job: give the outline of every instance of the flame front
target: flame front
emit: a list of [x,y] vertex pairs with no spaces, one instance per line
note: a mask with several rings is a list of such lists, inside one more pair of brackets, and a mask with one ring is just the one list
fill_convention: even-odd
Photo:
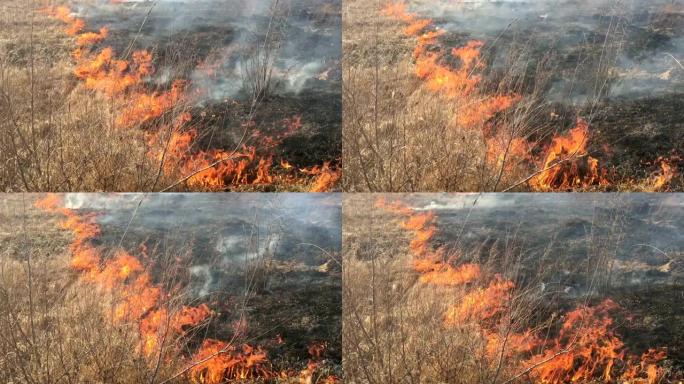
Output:
[[[402,33],[416,42],[412,52],[415,76],[423,81],[425,89],[443,98],[449,110],[454,110],[454,126],[462,129],[480,132],[486,149],[485,155],[486,163],[496,173],[514,174],[514,169],[519,165],[525,166],[529,176],[515,186],[525,184],[533,191],[556,191],[602,189],[613,184],[608,178],[608,171],[600,165],[598,159],[589,155],[587,148],[590,137],[590,125],[579,117],[576,126],[565,133],[559,132],[550,138],[550,142],[538,156],[532,149],[543,144],[528,138],[538,132],[528,133],[516,127],[506,126],[507,122],[500,122],[492,118],[517,106],[523,98],[519,93],[502,91],[490,92],[483,87],[483,74],[486,66],[481,53],[487,44],[480,40],[471,40],[446,52],[437,42],[447,31],[434,26],[431,19],[423,18],[409,11],[406,0],[393,0],[385,3],[381,14],[405,24]],[[655,191],[663,190],[673,178],[676,170],[667,162],[661,162],[661,171],[650,178],[643,189]],[[523,104],[521,111],[529,107]]]
[[431,242],[437,230],[436,215],[431,211],[419,212],[398,201],[391,203],[380,197],[375,206],[404,219],[398,225],[409,232],[409,249],[413,257],[412,264],[414,270],[420,274],[419,282],[446,287],[459,287],[462,291],[461,297],[445,311],[443,323],[445,327],[466,330],[479,333],[484,341],[485,363],[495,367],[502,355],[508,359],[515,357],[515,369],[526,372],[531,382],[547,384],[559,384],[573,382],[593,382],[599,379],[603,382],[658,383],[663,378],[665,371],[661,364],[667,357],[665,349],[650,349],[640,356],[629,354],[620,338],[616,333],[610,312],[619,309],[618,305],[608,298],[596,306],[581,306],[565,314],[557,336],[551,337],[537,329],[528,329],[517,332],[511,330],[504,336],[498,331],[507,315],[516,284],[496,273],[489,280],[479,264],[463,262],[457,265],[459,257],[454,255],[446,260],[446,247],[433,248]]
[[587,154],[587,147],[589,132],[589,124],[585,121],[579,118],[576,125],[565,135],[560,135],[553,138],[539,167],[543,170],[529,181],[534,190],[543,191],[564,190],[595,185],[604,185],[608,183],[604,171],[599,170],[598,161]]
[[[104,41],[110,33],[106,26],[95,32],[85,32],[85,21],[74,16],[68,7],[48,7],[43,10],[47,15],[66,24],[65,32],[74,38],[76,47],[71,54],[76,61],[74,76],[83,81],[84,88],[103,93],[114,102],[114,126],[121,129],[142,128],[148,137],[149,150],[148,157],[161,163],[161,170],[166,173],[180,172],[180,177],[190,189],[221,190],[249,185],[270,185],[276,182],[285,185],[304,185],[312,192],[326,192],[332,190],[340,179],[341,170],[327,162],[320,166],[300,170],[292,166],[273,169],[274,148],[284,139],[298,132],[302,126],[300,115],[283,119],[284,132],[275,136],[263,135],[257,130],[247,139],[258,139],[256,143],[248,141],[234,151],[215,149],[204,151],[195,149],[194,141],[198,136],[197,129],[187,126],[193,118],[188,111],[178,112],[194,97],[188,93],[189,83],[185,80],[174,80],[168,90],[152,91],[146,87],[146,81],[155,71],[152,54],[146,50],[134,51],[129,59],[119,59],[111,46],[96,51],[93,46]],[[175,113],[174,123],[170,127],[160,122],[160,118]],[[281,164],[290,164],[282,158]],[[244,126],[250,128],[251,121]]]
[[[80,274],[82,280],[92,285],[102,293],[113,298],[113,310],[105,313],[116,324],[123,325],[132,323],[137,324],[140,340],[136,353],[151,360],[151,364],[156,364],[156,357],[163,358],[172,352],[182,353],[178,345],[161,343],[170,335],[185,336],[191,330],[208,321],[214,314],[206,303],[195,306],[183,306],[176,311],[166,305],[171,295],[154,282],[150,272],[136,257],[122,249],[115,250],[110,258],[101,249],[91,244],[100,235],[101,231],[94,214],[82,215],[71,209],[63,208],[61,198],[53,193],[35,202],[36,207],[50,213],[60,214],[64,217],[59,223],[60,228],[68,230],[74,235],[69,248],[71,259],[70,264],[72,269]],[[191,382],[199,384],[216,384],[243,379],[294,378],[303,383],[312,383],[313,374],[317,372],[326,344],[321,342],[311,344],[308,349],[311,356],[306,368],[302,370],[274,370],[264,348],[245,344],[241,345],[214,339],[205,339],[199,349],[186,358],[189,367],[187,375]],[[326,376],[317,381],[331,384],[339,382],[335,376]],[[141,253],[146,254],[145,246],[141,246]]]

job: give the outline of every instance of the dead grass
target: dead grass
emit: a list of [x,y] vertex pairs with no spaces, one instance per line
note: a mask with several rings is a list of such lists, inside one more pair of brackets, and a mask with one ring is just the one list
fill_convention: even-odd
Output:
[[[345,169],[343,183],[346,191],[466,191],[499,189],[522,175],[517,164],[506,163],[507,170],[502,181],[499,169],[488,164],[486,139],[480,130],[459,126],[454,120],[457,110],[441,96],[427,89],[423,81],[415,77],[412,53],[414,40],[403,35],[402,24],[381,14],[381,2],[348,1],[344,3],[343,21],[345,32],[343,44],[344,158]],[[478,103],[477,95],[472,97],[466,103]],[[518,117],[519,124],[523,121]]]
[[0,378],[3,382],[48,383],[82,383],[91,382],[124,383],[150,383],[171,375],[177,363],[177,357],[172,356],[155,370],[155,360],[143,358],[133,352],[140,342],[136,324],[115,324],[103,315],[112,309],[112,302],[63,267],[68,263],[67,246],[70,240],[64,232],[59,230],[52,219],[32,208],[23,195],[8,195],[0,212],[2,223],[0,227],[3,250],[0,258]]
[[121,130],[114,127],[113,101],[81,88],[71,75],[72,63],[69,55],[73,42],[64,35],[61,23],[49,19],[44,13],[38,12],[39,4],[12,0],[3,3],[0,24],[0,163],[0,191],[117,191],[150,190],[157,179],[158,164],[148,158],[144,136],[137,130]]
[[[375,199],[368,194],[345,198],[345,221],[343,234],[344,254],[344,276],[343,341],[345,378],[347,383],[492,383],[514,375],[515,365],[504,355],[493,361],[488,356],[486,342],[475,321],[462,324],[458,327],[444,327],[444,315],[449,307],[463,299],[468,289],[463,287],[439,287],[427,285],[418,281],[418,276],[410,267],[412,257],[408,251],[409,238],[398,228],[396,218],[373,207]],[[523,290],[507,306],[506,320],[498,330],[503,340],[507,334],[523,330],[540,305],[540,297]],[[512,255],[503,255],[498,259],[508,266],[506,277],[515,279],[516,271],[513,267],[516,261]],[[486,266],[482,281],[492,278],[496,267],[483,260]]]
[[[497,42],[485,42],[480,58],[485,65],[477,91],[454,101],[416,76],[416,59],[411,55],[417,39],[404,34],[406,24],[381,12],[386,2],[351,0],[343,4],[343,24],[345,32],[343,42],[343,153],[344,161],[343,190],[351,192],[525,191],[534,189],[529,179],[545,171],[544,154],[553,137],[567,133],[576,123],[579,115],[591,125],[599,103],[614,80],[613,66],[624,44],[624,20],[617,9],[614,23],[601,38],[604,42],[597,48],[596,42],[586,42],[585,55],[570,75],[559,53],[550,50],[540,57],[524,36],[507,36],[505,63],[494,70],[490,62],[498,49]],[[627,190],[654,191],[653,176],[638,174],[640,170],[612,172],[620,166],[612,165],[605,169],[610,174],[610,185],[603,183],[563,186],[560,190],[592,191],[601,190]],[[544,98],[558,72],[572,79],[572,87],[589,87],[587,112],[575,111]],[[486,121],[470,124],[459,122],[460,117],[489,97],[499,95],[522,95],[521,100],[509,108],[496,113]],[[601,144],[593,143],[590,136],[586,154],[567,154],[555,167],[562,168],[564,163],[583,163],[585,157],[602,153]],[[458,48],[460,43],[446,43],[444,49]],[[672,180],[671,188],[676,189],[681,181]],[[602,156],[599,165],[604,165],[607,156]],[[445,40],[462,39],[449,35]]]
[[[144,321],[149,317],[117,321],[115,314],[127,296],[140,294],[128,281],[112,291],[89,280],[84,274],[70,268],[72,233],[59,227],[62,217],[56,213],[46,213],[33,207],[36,194],[8,194],[0,203],[0,362],[0,381],[9,383],[20,382],[41,384],[60,383],[138,383],[161,384],[186,383],[214,383],[216,379],[204,379],[197,372],[187,373],[201,361],[195,355],[207,339],[225,340],[226,346],[261,345],[268,354],[269,365],[279,377],[244,379],[240,383],[305,383],[307,344],[291,334],[282,346],[273,341],[275,328],[287,331],[298,328],[282,319],[306,313],[316,307],[294,308],[280,314],[277,309],[289,305],[269,294],[261,295],[269,287],[271,279],[292,279],[292,273],[318,273],[317,267],[307,267],[299,271],[286,263],[278,264],[273,260],[275,249],[261,252],[264,243],[275,244],[278,233],[247,232],[245,238],[251,256],[222,267],[231,271],[230,278],[235,280],[225,291],[204,293],[201,301],[209,303],[214,311],[211,317],[195,326],[184,326],[182,333],[172,326],[172,320],[184,305],[198,306],[196,295],[191,290],[188,262],[193,258],[188,239],[182,241],[150,240],[151,233],[140,235],[145,240],[145,255],[138,257],[154,280],[151,286],[162,290],[160,301],[149,311],[156,310],[167,315],[156,332],[157,345],[151,354],[142,353]],[[338,363],[328,359],[326,351],[306,383],[325,382],[330,375],[341,375]],[[271,301],[272,314],[251,313]],[[113,238],[103,239],[101,245],[104,253]],[[319,341],[320,334],[334,338],[317,329],[314,336],[306,335]],[[339,354],[339,346],[332,344],[330,349]],[[302,326],[315,319],[300,319]],[[234,354],[227,349],[218,356]],[[258,325],[253,328],[246,325],[253,321]],[[294,295],[305,295],[307,288]]]
[[[497,240],[497,247],[491,243],[460,250],[452,237],[460,232],[459,228],[442,229],[450,235],[447,243],[440,234],[433,240],[434,246],[447,246],[446,260],[456,255],[459,261],[480,264],[482,273],[476,280],[466,285],[446,286],[425,283],[419,280],[420,275],[411,267],[413,256],[408,247],[413,235],[399,227],[402,217],[387,212],[374,206],[376,199],[371,193],[345,196],[343,239],[343,342],[345,378],[347,383],[526,383],[535,381],[525,373],[534,368],[518,350],[515,337],[529,332],[553,340],[563,319],[562,289],[543,286],[561,271],[587,279],[587,291],[573,300],[586,303],[610,291],[612,264],[624,234],[621,225],[625,213],[620,211],[601,219],[608,231],[589,231],[585,239],[587,252],[586,260],[570,264],[550,246],[534,256],[524,248],[525,239],[515,239],[516,228],[510,228],[510,237]],[[470,319],[451,326],[444,325],[447,309],[464,302],[470,293],[495,279],[497,275],[514,282],[515,288],[510,297],[499,297],[503,309],[498,321]],[[489,343],[492,339],[491,332],[502,342],[494,349]],[[535,353],[544,353],[542,348]],[[392,201],[395,197],[385,196]]]
[[[256,112],[273,87],[271,78],[283,38],[287,9],[274,1],[271,31],[265,41],[256,39],[245,60],[249,63],[244,86],[253,96],[245,105],[231,106],[212,105],[196,114],[188,96],[176,101],[158,117],[151,119],[133,119],[131,127],[118,121],[130,109],[139,108],[135,93],[140,91],[146,95],[169,93],[170,85],[145,84],[123,95],[109,96],[102,92],[90,90],[74,76],[75,59],[71,55],[76,43],[64,33],[64,23],[51,18],[41,10],[44,4],[11,0],[0,5],[0,160],[0,190],[8,192],[133,191],[211,191],[222,190],[251,191],[308,191],[317,184],[317,177],[300,173],[294,177],[275,160],[271,171],[273,179],[269,182],[231,184],[234,175],[226,175],[225,185],[214,186],[188,181],[192,176],[203,171],[211,172],[230,158],[238,162],[244,158],[243,144],[256,146],[259,151],[248,172],[254,173],[261,157],[265,160],[276,156],[281,149],[260,148],[259,141],[250,136],[257,130],[264,131],[281,112],[279,104],[268,105],[274,111]],[[158,67],[169,67],[180,73],[192,73],[198,60],[196,51],[185,46],[172,46],[158,52],[153,48]],[[179,144],[179,139],[190,132],[198,133],[190,145]],[[214,148],[223,151],[222,160],[213,158]],[[309,134],[300,132],[298,138],[308,139]],[[185,121],[185,116],[192,116],[190,121]],[[319,158],[313,162],[320,167]]]

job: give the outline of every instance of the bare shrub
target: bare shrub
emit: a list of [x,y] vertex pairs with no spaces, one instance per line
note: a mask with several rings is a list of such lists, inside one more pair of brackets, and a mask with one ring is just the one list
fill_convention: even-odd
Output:
[[273,73],[286,32],[289,13],[289,6],[285,0],[273,0],[269,6],[268,21],[263,31],[256,32],[246,48],[247,52],[243,56],[242,60],[243,64],[242,68],[243,84],[250,94],[250,100],[252,100],[252,109],[263,99],[268,98],[273,86]]

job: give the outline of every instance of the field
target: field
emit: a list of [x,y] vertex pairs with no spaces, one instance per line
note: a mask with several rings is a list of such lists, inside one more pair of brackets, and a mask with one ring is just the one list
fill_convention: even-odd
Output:
[[399,0],[374,2],[351,0],[343,3],[343,140],[344,162],[343,189],[351,192],[534,191],[684,191],[682,172],[684,140],[681,115],[684,68],[682,63],[684,6],[680,1],[643,1],[565,0],[554,2],[514,0],[488,1]]
[[345,197],[343,204],[343,344],[345,383],[630,383],[679,383],[684,377],[684,315],[680,303],[684,291],[681,225],[683,214],[681,197],[676,195],[550,194],[455,194],[357,195]]
[[339,2],[318,1],[258,0],[243,2],[234,0],[94,1],[51,2],[7,0],[0,4],[0,175],[0,191],[22,191],[329,191],[335,189],[341,173],[341,119],[340,30]]
[[74,194],[52,195],[13,194],[0,198],[0,381],[7,383],[171,383],[216,384],[228,382],[253,383],[337,383],[341,377],[341,282],[339,213],[339,196],[244,195],[230,199],[214,194],[192,197],[182,194],[149,196]]

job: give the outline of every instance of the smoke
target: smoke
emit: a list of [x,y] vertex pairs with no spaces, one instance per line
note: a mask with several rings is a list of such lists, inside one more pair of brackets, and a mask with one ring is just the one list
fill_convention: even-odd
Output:
[[245,87],[246,68],[249,64],[249,57],[255,49],[261,49],[267,39],[278,33],[278,49],[274,51],[273,86],[276,92],[295,95],[306,90],[319,90],[340,93],[341,21],[339,1],[307,0],[180,0],[134,1],[126,0],[114,3],[106,1],[79,6],[78,12],[93,29],[108,25],[111,38],[105,43],[114,45],[118,52],[125,52],[132,41],[136,47],[153,49],[158,57],[156,78],[150,80],[159,84],[166,84],[175,77],[190,78],[193,88],[191,92],[201,101],[218,101],[248,97]]
[[65,206],[71,209],[98,213],[97,221],[102,226],[102,242],[117,244],[125,232],[124,246],[135,250],[141,242],[152,242],[150,248],[156,243],[172,249],[182,249],[192,245],[192,258],[188,267],[192,278],[191,289],[200,296],[231,286],[236,278],[235,268],[246,268],[253,262],[260,262],[266,259],[276,259],[312,267],[316,267],[324,262],[321,249],[338,253],[341,248],[341,194],[261,193],[205,193],[201,194],[183,193],[153,194],[119,193],[115,194],[85,193],[64,194]]
[[[615,195],[599,193],[554,194],[497,193],[493,194],[421,195],[409,197],[413,201],[412,205],[435,211],[438,218],[438,240],[448,243],[458,242],[465,249],[485,249],[484,255],[504,251],[496,247],[510,247],[517,243],[525,253],[521,257],[532,260],[547,257],[565,261],[565,268],[584,266],[590,269],[597,255],[609,255],[611,260],[607,267],[611,273],[613,286],[654,285],[671,285],[681,281],[684,276],[684,260],[680,257],[684,246],[684,233],[681,225],[684,221],[684,197],[676,194],[663,194],[635,193],[627,195]],[[566,297],[586,293],[589,282],[578,279],[567,287]],[[569,271],[559,268],[555,282],[567,281]]]
[[413,0],[410,9],[423,17],[433,18],[436,26],[454,34],[459,39],[482,39],[488,52],[497,56],[492,60],[495,69],[506,71],[504,58],[514,49],[523,47],[528,55],[525,59],[534,62],[551,53],[556,55],[556,73],[552,87],[548,92],[548,100],[582,104],[595,97],[596,74],[607,65],[611,66],[609,86],[602,94],[609,98],[630,98],[653,97],[681,92],[684,85],[684,70],[675,59],[681,60],[684,55],[684,22],[681,17],[684,7],[680,0],[566,0],[544,1],[506,0],[465,0],[459,1]]

